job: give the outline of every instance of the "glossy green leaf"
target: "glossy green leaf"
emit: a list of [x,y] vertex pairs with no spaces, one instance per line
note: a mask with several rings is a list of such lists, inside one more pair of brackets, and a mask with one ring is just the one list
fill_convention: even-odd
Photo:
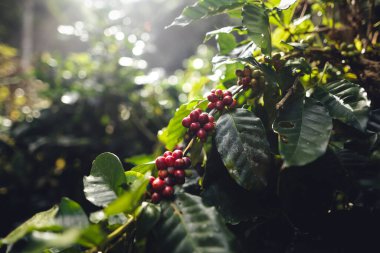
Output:
[[169,122],[168,126],[164,130],[160,131],[158,137],[161,142],[165,145],[168,150],[173,150],[176,145],[180,142],[188,129],[182,126],[182,119],[189,115],[192,110],[198,107],[203,110],[206,108],[208,101],[204,100],[197,99],[185,104],[181,105],[176,111],[173,117]]
[[180,26],[185,26],[191,23],[192,21],[202,19],[211,16],[227,12],[235,9],[240,7],[244,4],[245,0],[198,0],[195,4],[191,6],[187,6],[183,11],[180,16],[175,19],[168,27],[177,25]]
[[115,215],[123,212],[129,214],[133,212],[141,203],[147,188],[148,183],[148,179],[142,178],[138,179],[135,180],[135,181],[126,192],[114,201],[107,206],[104,210],[104,213],[108,216]]
[[[61,203],[46,211],[38,213],[15,229],[6,237],[1,240],[2,244],[13,244],[33,231],[32,237],[35,235],[41,235],[41,240],[45,240],[44,233],[51,235],[55,235],[54,231],[60,231],[65,228],[70,230],[72,232],[62,233],[62,240],[66,239],[70,241],[67,245],[73,242],[74,234],[79,236],[80,229],[88,227],[89,224],[87,216],[79,204],[67,198],[62,198]],[[37,232],[39,231],[49,231],[47,232]],[[52,239],[52,244],[55,242]],[[38,245],[38,248],[42,247]],[[34,249],[37,246],[33,246]],[[56,236],[61,236],[57,234]]]
[[219,34],[229,34],[235,31],[237,31],[239,34],[246,33],[246,28],[245,28],[241,26],[228,26],[220,29],[214,30],[207,33],[205,37],[204,42],[206,42],[212,38],[213,37]]
[[127,186],[131,186],[135,181],[136,183],[136,180],[143,180],[144,178],[144,174],[134,171],[126,171],[125,174],[126,178],[126,182]]
[[55,250],[50,252],[66,252],[62,250],[72,247],[75,244],[79,237],[81,232],[80,229],[73,229],[69,229],[60,233],[56,233],[49,231],[34,231],[28,235],[26,239],[27,243],[23,243],[17,244],[10,248],[9,253],[16,253],[20,252],[27,253],[34,253],[49,252],[48,250],[53,249]]
[[138,165],[132,168],[131,171],[138,172],[142,174],[144,174],[148,172],[153,170],[155,167],[155,162],[153,161],[150,162]]
[[312,98],[304,98],[303,90],[286,101],[285,105],[279,112],[278,116],[273,124],[273,130],[279,134],[279,149],[284,161],[284,166],[301,166],[309,163],[315,160],[324,154],[328,144],[332,129],[332,120],[324,106],[316,100]]
[[136,224],[136,235],[138,238],[142,238],[147,235],[160,219],[160,215],[161,211],[159,205],[151,204],[153,203],[144,202],[141,208],[141,210],[138,216]]
[[218,119],[216,126],[215,142],[219,153],[231,177],[240,185],[246,189],[253,189],[258,190],[264,188],[267,184],[267,173],[270,161],[270,156],[269,145],[266,138],[265,130],[261,121],[254,113],[244,109],[235,109],[237,110],[225,113]]
[[84,184],[84,192],[88,200],[95,205],[104,207],[105,206],[114,200],[123,193],[123,186],[125,186],[126,181],[125,179],[124,170],[121,163],[119,159],[116,155],[106,152],[108,153],[103,153],[96,157],[96,158],[93,162],[90,174],[89,176],[85,176],[83,180]]
[[289,8],[291,6],[296,2],[298,1],[296,0],[281,0],[281,2],[279,4],[276,8],[280,9],[281,10],[285,10]]
[[216,36],[217,43],[217,47],[219,51],[222,55],[226,55],[232,51],[237,45],[234,35],[230,34],[222,33]]
[[85,228],[89,226],[89,223],[88,218],[86,214],[83,210],[81,206],[76,202],[64,197],[61,201],[59,205],[59,210],[57,214],[55,220],[56,218],[56,223],[65,228]]
[[191,195],[183,192],[177,193],[176,199],[172,202],[163,201],[161,204],[161,219],[152,230],[155,241],[154,244],[158,252],[185,253],[199,252],[197,253],[215,252],[221,253],[228,252],[236,252],[234,242],[234,236],[227,228],[214,207],[206,207],[202,202],[200,197]]
[[5,237],[5,238],[1,239],[1,243],[4,244],[12,244],[22,238],[27,234],[34,230],[47,230],[51,228],[57,227],[56,220],[55,222],[55,217],[59,210],[59,207],[56,205],[50,209],[36,214],[28,220],[23,223]]
[[317,99],[326,107],[329,112],[330,116],[343,122],[360,130],[364,130],[367,124],[370,102],[367,97],[367,93],[358,85],[345,80],[341,80],[336,82],[330,83],[326,85],[316,87],[312,96]]
[[136,155],[125,159],[125,162],[135,164],[133,165],[138,165],[150,162],[151,161],[155,158],[154,157],[153,155],[142,154],[144,155]]
[[270,55],[272,49],[271,40],[271,35],[270,31],[269,18],[266,10],[264,6],[257,4],[246,4],[243,8],[242,15],[243,19],[242,21],[244,25],[248,30],[248,34],[252,39],[258,47],[260,47],[263,53]]
[[216,148],[211,148],[213,149],[209,152],[209,156],[202,185],[203,190],[201,196],[205,204],[209,206],[214,206],[228,224],[237,224],[243,221],[247,221],[251,219],[255,216],[265,216],[270,214],[270,212],[266,206],[266,202],[261,199],[263,195],[262,192],[258,193],[253,190],[248,191],[240,186],[232,179],[224,165]]
[[98,224],[93,224],[86,228],[87,229],[82,230],[82,232],[80,236],[77,241],[78,241],[79,244],[88,247],[92,247],[100,245],[104,240],[106,237],[106,235]]
[[199,140],[195,140],[192,146],[190,152],[191,150],[190,158],[191,156],[191,164],[193,167],[195,166],[203,160],[205,155],[204,153],[203,146],[203,142],[202,142]]

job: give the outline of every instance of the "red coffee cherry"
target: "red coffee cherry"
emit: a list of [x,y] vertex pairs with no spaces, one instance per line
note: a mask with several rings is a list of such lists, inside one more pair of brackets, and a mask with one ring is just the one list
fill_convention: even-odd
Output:
[[235,99],[234,99],[232,103],[232,104],[228,107],[233,108],[236,106],[237,102]]
[[223,96],[223,91],[219,89],[218,88],[215,92],[215,95],[219,97],[220,98],[224,97]]
[[191,118],[189,117],[185,117],[182,121],[182,125],[187,128],[189,128],[189,127],[192,122]]
[[181,185],[185,183],[185,177],[181,177],[183,178],[178,178],[174,179],[176,180],[176,184]]
[[209,122],[213,123],[215,120],[213,116],[209,116]]
[[164,152],[163,156],[165,157],[173,155],[172,154],[172,152],[171,151],[168,151]]
[[176,184],[176,181],[174,177],[173,176],[169,176],[165,178],[165,181],[166,185],[173,186]]
[[182,159],[184,160],[185,164],[184,168],[187,168],[191,166],[191,161],[189,157],[183,157]]
[[165,162],[168,167],[173,167],[175,162],[175,158],[173,156],[169,155],[170,156],[165,157]]
[[203,140],[207,137],[207,133],[206,133],[205,129],[202,128],[198,130],[197,133],[197,137],[202,140]]
[[184,170],[175,170],[174,175],[176,179],[180,178],[184,178],[185,177],[185,173]]
[[151,176],[149,178],[149,184],[151,185],[155,179],[155,177]]
[[207,96],[208,101],[212,102],[216,102],[218,100],[218,96],[216,94],[212,93]]
[[172,155],[175,159],[182,158],[183,154],[182,150],[176,150],[174,151],[173,151]]
[[224,109],[224,105],[223,101],[217,101],[215,105],[216,109],[220,111],[222,111]]
[[159,178],[156,178],[152,183],[152,189],[157,192],[161,191],[165,186],[165,181]]
[[249,68],[251,67],[245,66],[243,72],[244,76],[249,77],[251,76],[252,72],[253,71]]
[[225,96],[223,99],[223,101],[224,105],[228,106],[228,105],[232,104],[233,100],[234,99],[230,96]]
[[198,122],[194,122],[192,123],[191,123],[190,127],[190,131],[195,132],[199,130],[200,128],[200,123]]
[[212,131],[214,128],[214,123],[208,122],[210,123],[205,124],[203,127],[203,129],[207,131],[208,132]]
[[199,116],[198,120],[200,124],[204,124],[208,122],[209,120],[208,114],[207,113],[203,113]]
[[161,195],[159,193],[155,192],[154,192],[151,197],[152,203],[159,203],[161,199]]
[[231,96],[232,98],[232,93],[230,91],[226,90],[224,90],[223,93],[224,97],[227,96]]
[[171,186],[167,186],[163,189],[162,194],[162,196],[166,198],[171,198],[173,196],[174,192],[174,188]]
[[166,169],[167,166],[166,163],[165,157],[161,156],[160,156],[156,158],[155,163],[158,170],[161,170]]
[[242,84],[245,85],[249,85],[251,80],[251,78],[249,77],[246,77],[242,78]]
[[197,122],[198,120],[199,115],[200,115],[199,111],[194,110],[194,111],[191,112],[189,116],[191,118],[192,122]]
[[184,168],[185,164],[185,161],[181,158],[177,159],[176,158],[174,166],[176,169],[180,169]]
[[215,108],[215,103],[211,102],[209,102],[207,106],[209,110],[210,109],[211,110]]
[[159,178],[164,179],[167,177],[168,177],[168,171],[166,170],[161,170],[157,172],[159,173],[158,174]]
[[195,111],[199,113],[200,115],[202,112],[203,111],[199,108],[198,108],[193,111]]
[[170,175],[174,175],[175,169],[174,167],[169,167],[167,170]]

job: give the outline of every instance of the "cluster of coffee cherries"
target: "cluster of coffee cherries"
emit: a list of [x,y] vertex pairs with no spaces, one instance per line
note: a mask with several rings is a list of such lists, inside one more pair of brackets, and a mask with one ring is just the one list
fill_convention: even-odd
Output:
[[207,96],[208,102],[209,100],[208,107],[209,109],[213,109],[215,108],[219,111],[223,111],[225,107],[232,108],[236,105],[236,101],[233,97],[231,92],[227,90],[216,89],[213,89],[209,95]]
[[151,201],[154,203],[158,203],[162,199],[170,199],[174,194],[174,185],[181,185],[185,183],[185,169],[189,168],[191,164],[190,158],[184,156],[182,150],[176,150],[172,152],[167,150],[162,156],[157,157],[155,161],[156,167],[158,171],[158,178],[151,177],[148,188],[150,195]]
[[244,89],[247,89],[251,87],[260,86],[265,83],[265,81],[263,73],[261,70],[253,68],[248,67],[250,66],[246,66],[245,65],[244,70],[236,70],[235,74],[238,78],[238,82],[237,80],[238,85],[242,85]]
[[189,132],[192,134],[197,136],[201,141],[205,141],[207,138],[207,134],[212,131],[215,127],[214,118],[213,116],[208,115],[208,113],[202,111],[201,109],[197,108],[190,113],[189,116],[185,117],[182,121],[182,125],[187,128],[189,128]]

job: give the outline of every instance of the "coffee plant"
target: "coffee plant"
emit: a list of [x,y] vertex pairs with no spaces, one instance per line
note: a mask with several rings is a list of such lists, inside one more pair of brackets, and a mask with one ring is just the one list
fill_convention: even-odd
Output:
[[379,6],[379,1],[324,1],[270,0],[266,1],[220,0],[200,0],[193,5],[186,7],[170,26],[185,26],[197,20],[224,13],[235,19],[241,19],[241,25],[225,27],[206,33],[205,42],[215,37],[219,53],[212,60],[215,72],[222,71],[219,82],[206,94],[180,105],[167,126],[159,132],[158,138],[167,150],[153,161],[138,164],[126,172],[119,158],[111,153],[102,153],[93,162],[90,174],[83,179],[86,199],[100,209],[88,216],[77,202],[64,197],[59,204],[30,218],[0,241],[8,252],[186,252],[377,252],[376,237],[379,233],[380,165],[379,135],[380,131],[379,91],[380,73],[378,34],[379,21],[375,13]]

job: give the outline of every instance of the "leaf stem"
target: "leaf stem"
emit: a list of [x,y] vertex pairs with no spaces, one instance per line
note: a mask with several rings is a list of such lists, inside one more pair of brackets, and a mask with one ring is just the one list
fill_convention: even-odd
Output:
[[299,77],[300,76],[297,76],[292,86],[293,87],[290,87],[286,94],[276,105],[276,110],[280,109],[288,99],[295,91],[298,83]]
[[327,69],[327,67],[329,63],[330,62],[326,62],[321,76],[317,84],[317,85],[321,85],[319,84],[321,83]]
[[107,236],[105,240],[100,246],[94,247],[90,249],[85,251],[87,253],[95,253],[101,251],[101,249],[103,249],[109,244],[117,238],[124,234],[134,222],[134,218],[131,216],[130,216],[128,221],[119,227],[109,234]]

